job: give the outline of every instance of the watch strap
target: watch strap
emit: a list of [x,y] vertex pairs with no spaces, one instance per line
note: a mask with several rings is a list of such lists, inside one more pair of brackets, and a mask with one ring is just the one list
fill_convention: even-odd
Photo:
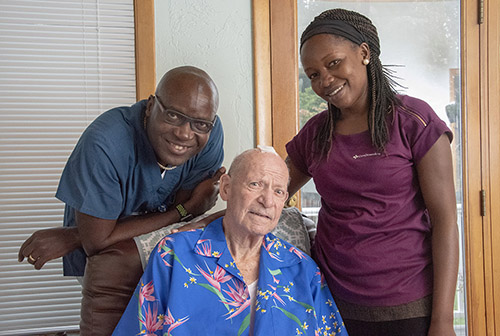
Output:
[[178,212],[180,216],[180,221],[182,222],[190,220],[193,218],[193,215],[187,212],[187,211],[183,205],[181,204],[177,204],[175,207]]

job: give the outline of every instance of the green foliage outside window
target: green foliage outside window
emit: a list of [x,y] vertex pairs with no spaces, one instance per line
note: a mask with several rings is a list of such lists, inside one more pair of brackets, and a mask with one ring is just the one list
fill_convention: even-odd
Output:
[[307,87],[302,91],[299,92],[299,109],[300,127],[302,127],[311,117],[324,110],[327,109],[327,105],[325,101],[317,95],[314,92],[311,87]]

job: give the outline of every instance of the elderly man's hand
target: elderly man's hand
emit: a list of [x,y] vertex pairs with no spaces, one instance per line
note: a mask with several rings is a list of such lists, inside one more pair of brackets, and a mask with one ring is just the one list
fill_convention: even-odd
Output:
[[21,262],[26,258],[29,263],[33,265],[35,269],[41,269],[46,262],[63,256],[81,246],[77,228],[58,227],[60,228],[45,229],[34,232],[22,245],[18,254],[18,261]]
[[219,179],[226,171],[225,167],[220,167],[214,176],[205,180],[198,185],[192,192],[191,197],[185,204],[185,208],[192,214],[196,217],[197,216],[202,214],[211,209],[216,203],[218,197],[219,189]]

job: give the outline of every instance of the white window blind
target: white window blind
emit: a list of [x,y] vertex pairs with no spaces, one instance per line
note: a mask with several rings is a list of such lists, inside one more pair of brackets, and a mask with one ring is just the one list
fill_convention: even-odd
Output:
[[25,262],[21,264],[16,261],[20,245],[36,230],[62,226],[63,204],[54,197],[60,175],[67,159],[83,130],[99,114],[112,107],[132,104],[135,100],[134,8],[132,0],[0,0],[0,335],[27,335],[78,329],[80,310],[81,288],[76,279],[62,277],[62,259],[49,262],[39,272]]

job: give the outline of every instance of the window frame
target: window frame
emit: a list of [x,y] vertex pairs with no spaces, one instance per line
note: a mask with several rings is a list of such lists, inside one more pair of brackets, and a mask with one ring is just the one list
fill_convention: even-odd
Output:
[[156,64],[155,35],[154,0],[134,0],[135,39],[135,52],[136,74],[136,96],[137,100],[146,99],[149,95],[154,93],[156,84]]

